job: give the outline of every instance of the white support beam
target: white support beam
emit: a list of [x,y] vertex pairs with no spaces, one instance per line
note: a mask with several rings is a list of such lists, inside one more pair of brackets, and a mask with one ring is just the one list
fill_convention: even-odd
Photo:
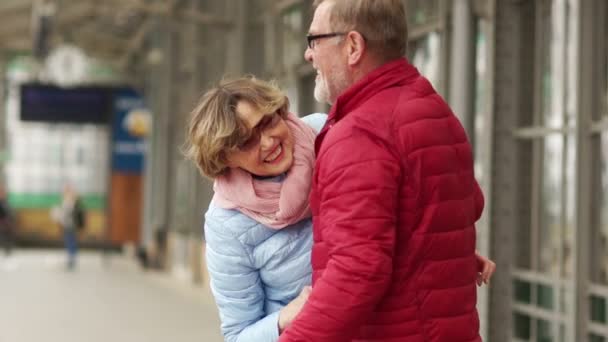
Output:
[[575,133],[577,128],[568,126],[553,128],[554,127],[536,126],[530,126],[528,127],[518,128],[512,131],[514,137],[518,139],[537,139],[544,138],[549,135],[555,134],[559,134],[563,135]]
[[602,297],[608,298],[608,286],[600,285],[592,283],[590,283],[589,286],[589,295],[601,296]]
[[588,323],[588,331],[594,334],[599,335],[605,338],[608,337],[608,327],[606,327],[606,325],[599,323],[589,322],[591,323]]
[[590,128],[590,132],[593,134],[597,134],[602,132],[606,130],[608,130],[608,117],[604,117],[600,120],[592,123]]

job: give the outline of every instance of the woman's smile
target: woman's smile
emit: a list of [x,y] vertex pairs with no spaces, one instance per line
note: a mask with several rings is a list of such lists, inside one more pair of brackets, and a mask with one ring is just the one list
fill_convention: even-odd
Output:
[[274,149],[264,160],[265,163],[273,163],[280,162],[282,158],[283,154],[283,151],[282,144],[278,144]]

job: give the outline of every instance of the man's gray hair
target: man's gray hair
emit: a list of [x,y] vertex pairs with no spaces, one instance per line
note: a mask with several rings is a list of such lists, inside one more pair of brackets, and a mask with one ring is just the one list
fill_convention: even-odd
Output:
[[371,51],[377,53],[378,57],[388,60],[404,56],[407,50],[408,34],[406,13],[402,0],[315,0],[313,6],[317,7],[324,2],[331,3],[330,24],[333,32],[340,32],[357,31],[364,37]]

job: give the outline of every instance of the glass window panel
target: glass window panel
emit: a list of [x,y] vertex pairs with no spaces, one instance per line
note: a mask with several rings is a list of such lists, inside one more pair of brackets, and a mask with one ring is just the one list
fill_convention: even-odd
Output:
[[486,31],[489,24],[486,20],[477,20],[477,29],[475,67],[476,74],[475,81],[475,114],[474,118],[475,132],[475,152],[475,175],[482,188],[485,183],[486,177],[484,168],[481,162],[488,160],[486,145],[482,143],[489,128],[487,121],[488,102],[489,100],[487,67],[488,69],[487,48],[488,48]]
[[607,319],[606,310],[606,299],[602,297],[592,295],[590,298],[590,317],[592,321],[600,323],[608,323]]
[[531,336],[531,318],[526,315],[518,313],[514,313],[514,336],[519,339],[523,339],[528,340]]
[[543,172],[541,185],[540,202],[540,224],[538,266],[540,271],[553,274],[560,274],[561,263],[559,259],[559,250],[562,244],[562,218],[563,210],[562,199],[563,187],[562,183],[564,174],[563,169],[563,159],[564,137],[560,135],[552,135],[545,138],[543,158]]
[[406,7],[408,18],[408,26],[413,27],[423,25],[438,19],[440,15],[440,9],[439,0],[406,0]]
[[298,91],[297,104],[293,108],[298,107],[298,113],[301,117],[309,114],[315,112],[315,104],[314,93],[316,73],[311,73],[301,77],[299,86]]
[[513,281],[513,287],[515,294],[515,300],[519,302],[528,304],[531,303],[532,293],[531,295],[532,288],[529,282],[518,280],[517,279]]
[[540,37],[537,39],[540,43],[540,50],[543,57],[542,61],[540,87],[542,111],[544,121],[547,121],[545,116],[550,114],[553,84],[551,79],[552,75],[551,62],[551,14],[551,0],[542,0],[536,3],[540,8],[541,17],[540,22],[541,27],[539,31]]
[[589,336],[589,342],[606,342],[606,339],[602,336],[591,334]]
[[554,289],[549,286],[539,284],[537,287],[537,293],[536,304],[540,307],[551,311],[554,307],[553,300],[554,302]]
[[412,64],[416,66],[422,75],[429,79],[429,80],[436,89],[439,85],[439,80],[441,64],[441,56],[440,52],[441,42],[441,35],[437,32],[432,32],[419,39],[409,42],[408,53],[408,57]]
[[[608,118],[608,43],[604,42],[604,73],[605,77],[603,81],[604,96],[603,97],[603,115]],[[604,33],[605,31],[604,37],[608,32],[608,6],[604,4],[605,11],[604,20],[605,26]]]
[[552,325],[550,322],[540,319],[539,318],[536,322],[537,336],[537,341],[540,342],[551,342],[555,340],[555,338],[553,332]]
[[542,34],[541,41],[541,48],[544,53],[541,84],[543,122],[545,126],[554,127],[561,127],[564,123],[565,104],[566,72],[566,52],[565,47],[567,43],[567,35],[565,21],[566,10],[564,2],[545,0],[540,2],[542,18],[541,25]]
[[[514,258],[515,265],[519,268],[528,270],[532,268],[532,251],[534,246],[532,245],[531,208],[531,202],[532,196],[530,192],[524,192],[516,203],[516,212],[515,217],[517,218],[516,227],[516,240]],[[519,158],[518,162],[517,189],[532,189],[533,185],[532,180],[532,151],[534,143],[530,140],[523,140],[518,143],[518,152]]]
[[283,65],[286,67],[291,67],[299,64],[302,62],[306,41],[303,28],[302,7],[301,5],[295,5],[284,11],[281,20],[282,42]]
[[567,278],[571,278],[574,273],[574,250],[576,219],[575,209],[576,207],[576,167],[568,167],[568,165],[575,165],[576,161],[576,139],[574,135],[568,135],[566,138],[566,166],[564,171],[566,194],[564,209],[565,218],[562,236],[562,242],[561,246],[562,250],[562,277]]
[[597,142],[598,144],[594,160],[595,164],[594,170],[595,174],[595,183],[599,190],[594,196],[598,203],[594,206],[595,212],[596,231],[594,240],[592,241],[594,252],[591,261],[595,264],[592,268],[592,279],[601,284],[608,285],[608,132],[603,132]]
[[565,68],[564,71],[564,102],[566,118],[565,126],[573,127],[577,124],[579,93],[577,81],[580,71],[578,67],[580,60],[579,38],[580,34],[578,28],[579,24],[579,19],[572,9],[573,3],[564,0],[562,9],[560,10],[563,14],[563,23],[560,25],[565,32],[563,34],[565,38],[564,49]]
[[560,312],[564,314],[568,313],[575,306],[572,303],[575,296],[572,295],[573,292],[570,290],[567,291],[563,289],[561,290],[560,291],[560,296],[559,300]]
[[[489,80],[488,69],[488,33],[491,23],[486,20],[481,19],[477,19],[477,32],[475,60],[475,83],[474,106],[474,129],[472,142],[474,150],[474,166],[475,176],[481,188],[486,190],[490,188],[491,156],[490,146],[486,142],[491,140],[492,130],[488,127],[490,115],[490,96],[488,84]],[[477,224],[477,245],[480,250],[488,250],[490,243],[490,221],[486,213]]]

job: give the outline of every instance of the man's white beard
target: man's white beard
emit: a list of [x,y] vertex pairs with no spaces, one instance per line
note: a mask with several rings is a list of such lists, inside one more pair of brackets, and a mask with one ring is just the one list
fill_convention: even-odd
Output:
[[314,96],[315,100],[321,103],[326,103],[331,104],[329,97],[329,93],[328,89],[327,84],[324,77],[319,76],[316,79],[314,91]]
[[336,67],[336,70],[332,70],[332,81],[333,87],[331,91],[328,84],[327,78],[320,75],[315,79],[315,83],[314,96],[317,101],[321,103],[326,103],[332,105],[342,93],[347,90],[350,86],[348,79],[344,71]]

